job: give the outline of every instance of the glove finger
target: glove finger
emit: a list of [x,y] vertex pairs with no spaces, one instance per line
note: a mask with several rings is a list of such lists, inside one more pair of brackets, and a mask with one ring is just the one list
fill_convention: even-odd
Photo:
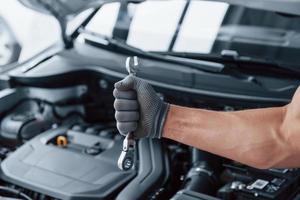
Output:
[[117,128],[118,130],[122,135],[126,135],[130,132],[134,132],[137,128],[137,122],[117,122]]
[[139,119],[139,112],[125,111],[120,111],[122,112],[117,111],[116,110],[115,117],[118,122],[137,122]]
[[133,100],[121,99],[115,99],[114,103],[114,107],[116,111],[134,111],[138,110],[138,104],[137,100]]
[[134,87],[134,81],[135,81],[133,76],[132,75],[128,75],[128,76],[124,78],[124,79],[120,81],[115,83],[114,85],[116,89],[125,91],[128,90],[132,90]]
[[122,91],[117,89],[114,89],[113,94],[114,97],[118,99],[127,99],[131,100],[129,99],[133,100],[137,99],[137,96],[135,91],[131,90],[126,91]]

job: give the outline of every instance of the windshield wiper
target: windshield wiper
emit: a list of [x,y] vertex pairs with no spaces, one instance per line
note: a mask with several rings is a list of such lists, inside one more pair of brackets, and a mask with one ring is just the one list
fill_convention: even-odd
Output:
[[199,53],[181,52],[151,52],[154,53],[164,55],[169,55],[173,56],[178,57],[203,60],[208,61],[224,64],[223,70],[228,69],[230,70],[235,69],[240,70],[244,69],[247,71],[255,72],[256,68],[259,73],[261,72],[268,73],[272,72],[278,75],[300,76],[300,71],[295,66],[284,63],[279,62],[275,62],[265,59],[259,59],[251,57],[245,56],[240,56],[237,51],[229,50],[224,50],[219,54],[203,54]]
[[240,56],[237,51],[223,50],[220,55],[194,53],[178,52],[147,52],[137,48],[128,45],[122,41],[116,40],[84,29],[80,29],[80,35],[84,38],[85,42],[95,46],[124,54],[161,61],[177,64],[181,64],[184,66],[189,68],[206,72],[229,75],[235,78],[253,83],[261,86],[261,85],[254,75],[261,75],[265,74],[269,76],[271,71],[274,75],[300,78],[300,72],[291,66],[276,63],[264,60],[261,60],[250,57]]
[[144,58],[154,59],[159,61],[163,61],[176,64],[181,64],[185,66],[193,69],[205,71],[207,72],[218,73],[222,72],[225,67],[224,64],[216,62],[189,58],[185,58],[181,56],[164,55],[157,53],[147,52],[137,48],[130,46],[126,44],[122,41],[116,40],[84,29],[80,29],[80,35],[84,38],[85,42],[97,46],[115,51],[121,53],[125,54],[138,56]]
[[[236,67],[239,65],[232,65],[232,63],[240,63],[240,59],[241,60],[253,62],[255,61],[245,57],[239,57],[235,52],[225,51],[223,53],[220,57],[212,57],[211,55],[204,57],[199,57],[199,54],[195,55],[188,53],[174,53],[150,52],[146,52],[142,50],[128,45],[123,42],[106,37],[102,35],[97,34],[82,29],[80,34],[87,44],[114,51],[119,53],[138,56],[142,58],[146,58],[155,60],[169,62],[167,63],[181,64],[185,67],[211,73],[222,74],[227,75],[240,80],[245,81],[266,89],[267,90],[273,90],[267,87],[258,80],[256,76],[250,75],[246,73],[241,72],[239,67]],[[231,65],[223,61],[224,60],[230,60]],[[255,60],[256,65],[259,62]]]

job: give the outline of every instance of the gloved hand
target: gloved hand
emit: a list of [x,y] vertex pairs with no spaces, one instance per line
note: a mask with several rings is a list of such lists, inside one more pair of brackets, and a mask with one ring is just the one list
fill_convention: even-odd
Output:
[[114,107],[116,111],[115,116],[117,123],[117,127],[120,133],[125,136],[129,132],[134,132],[134,138],[137,139],[146,137],[153,138],[161,138],[164,124],[169,108],[169,104],[164,102],[156,93],[150,84],[143,80],[134,76],[130,75],[124,79],[116,83],[115,84],[115,88],[113,94],[115,98]]

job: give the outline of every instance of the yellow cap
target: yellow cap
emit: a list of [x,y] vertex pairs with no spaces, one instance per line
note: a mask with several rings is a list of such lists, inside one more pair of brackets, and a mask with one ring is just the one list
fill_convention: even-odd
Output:
[[56,142],[57,146],[62,147],[66,147],[68,143],[67,137],[63,136],[59,136],[56,138]]

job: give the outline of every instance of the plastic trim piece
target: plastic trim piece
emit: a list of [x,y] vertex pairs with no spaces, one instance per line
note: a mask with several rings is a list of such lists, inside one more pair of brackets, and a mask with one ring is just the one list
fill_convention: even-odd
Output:
[[151,193],[158,189],[167,181],[167,177],[169,177],[169,166],[167,161],[167,157],[166,153],[164,153],[162,145],[160,140],[155,139],[149,140],[151,139],[144,139],[139,141],[138,147],[139,151],[138,153],[139,161],[139,165],[138,174],[119,194],[116,199],[119,200],[129,199],[131,200],[146,199],[147,196],[151,195]]

